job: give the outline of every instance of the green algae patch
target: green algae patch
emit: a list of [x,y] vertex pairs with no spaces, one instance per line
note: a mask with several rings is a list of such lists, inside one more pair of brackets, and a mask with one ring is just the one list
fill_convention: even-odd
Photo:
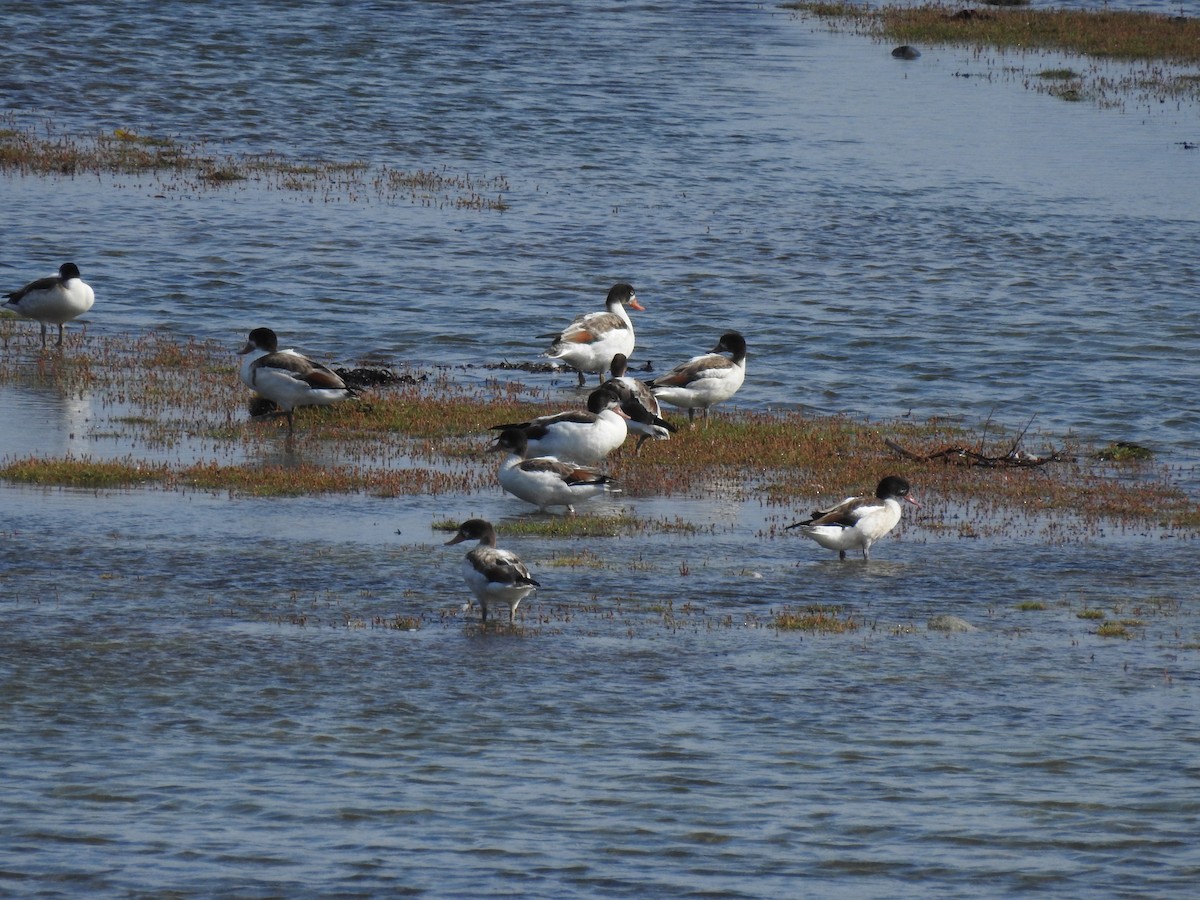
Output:
[[1148,448],[1132,442],[1116,441],[1093,453],[1096,459],[1120,463],[1147,461],[1153,459],[1154,453]]
[[1061,68],[1057,69],[1044,70],[1037,73],[1037,77],[1048,80],[1068,80],[1077,79],[1081,76],[1077,72],[1069,68]]
[[781,632],[793,632],[797,631],[830,634],[838,634],[855,632],[862,626],[862,622],[839,605],[810,605],[795,609],[785,609],[777,612],[771,620],[770,626]]
[[45,459],[30,457],[8,462],[0,467],[0,478],[18,484],[93,489],[108,489],[131,488],[166,483],[171,477],[170,469],[166,465],[145,463],[131,459],[119,460],[99,460],[69,457],[59,459]]

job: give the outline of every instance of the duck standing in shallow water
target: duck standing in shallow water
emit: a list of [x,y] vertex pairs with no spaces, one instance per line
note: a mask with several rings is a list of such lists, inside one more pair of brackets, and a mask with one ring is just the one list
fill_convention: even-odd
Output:
[[263,397],[274,402],[286,415],[290,434],[294,429],[293,410],[299,406],[328,405],[352,398],[353,393],[339,376],[327,367],[291,350],[279,351],[277,335],[269,328],[257,328],[252,331],[246,344],[239,353],[247,357],[240,367],[240,378],[249,387]]
[[626,308],[641,311],[645,309],[638,300],[632,286],[627,283],[618,283],[611,288],[607,296],[605,310],[579,315],[563,332],[538,336],[553,339],[552,346],[541,355],[554,359],[558,359],[578,371],[580,387],[586,383],[585,373],[598,373],[602,380],[616,354],[621,353],[627,357],[632,354],[635,343],[634,329]]
[[535,457],[552,457],[586,466],[597,465],[625,441],[628,434],[627,420],[616,411],[620,405],[620,397],[612,387],[602,386],[589,394],[587,410],[571,410],[547,416],[538,417],[527,422],[490,426],[493,431],[520,430],[526,435],[528,455]]
[[629,432],[639,435],[634,452],[638,452],[642,444],[649,439],[666,440],[677,430],[675,426],[663,419],[659,402],[647,384],[627,374],[628,359],[624,354],[618,354],[613,357],[610,369],[612,378],[603,385],[611,386],[616,390],[621,401],[621,410],[628,418],[627,427]]
[[[687,409],[690,423],[694,423],[695,409],[702,409],[704,421],[708,419],[709,408],[732,397],[744,382],[746,366],[746,340],[738,332],[726,332],[710,353],[694,357],[648,383],[656,398],[675,407]],[[730,352],[730,357],[723,356],[721,351]]]
[[900,476],[890,475],[879,481],[874,497],[851,497],[828,509],[815,511],[809,519],[786,526],[799,529],[801,533],[827,549],[838,551],[840,559],[845,559],[847,550],[861,549],[864,560],[868,560],[871,545],[891,531],[900,521],[902,514],[901,500],[921,506],[911,495],[909,482]]
[[514,622],[516,608],[524,597],[540,586],[516,554],[496,547],[496,532],[491,523],[482,519],[473,519],[462,522],[455,536],[446,543],[451,546],[467,540],[478,540],[478,545],[466,554],[462,568],[464,579],[468,587],[481,604],[481,621],[487,623],[489,602],[502,602],[508,605],[510,612],[510,624]]
[[499,481],[504,490],[546,512],[548,506],[564,506],[569,514],[574,515],[574,504],[609,491],[617,490],[613,479],[594,468],[569,464],[552,457],[527,458],[527,438],[521,429],[505,429],[489,450],[510,454],[501,464],[498,475]]
[[3,308],[11,310],[21,317],[41,322],[41,346],[46,347],[47,324],[58,325],[57,346],[62,347],[65,324],[90,310],[94,303],[94,290],[81,279],[79,268],[73,262],[60,265],[59,274],[30,282],[18,290],[8,293]]

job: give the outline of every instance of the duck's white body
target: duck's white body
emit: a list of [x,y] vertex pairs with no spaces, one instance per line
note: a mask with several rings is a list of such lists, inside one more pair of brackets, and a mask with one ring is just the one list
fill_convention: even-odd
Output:
[[553,338],[553,345],[542,355],[560,360],[578,371],[581,385],[585,382],[584,373],[597,373],[603,376],[609,369],[614,356],[618,354],[631,355],[635,345],[634,327],[625,306],[642,312],[644,308],[639,302],[631,284],[620,283],[611,288],[607,297],[605,310],[579,315],[563,332],[541,336]]
[[[732,397],[743,384],[746,370],[746,343],[740,334],[731,332],[724,335],[710,353],[694,357],[651,382],[649,387],[659,400],[681,409],[687,409],[690,421],[694,420],[694,410],[701,409],[706,420],[711,407]],[[719,351],[728,351],[733,355],[727,358]]]
[[598,465],[629,436],[626,421],[616,410],[620,403],[618,395],[610,388],[601,386],[588,397],[588,410],[575,410],[537,418],[523,423],[493,426],[493,430],[519,429],[524,433],[527,441],[527,455],[531,457],[551,457],[585,466]]
[[612,479],[597,469],[565,463],[553,457],[527,458],[527,440],[523,432],[518,429],[505,430],[490,449],[509,452],[498,470],[498,479],[504,490],[546,512],[550,506],[564,506],[569,514],[574,514],[574,504],[616,489]]
[[241,353],[251,358],[240,366],[240,377],[247,386],[280,407],[287,417],[290,431],[293,427],[293,410],[300,406],[329,405],[352,398],[353,394],[338,375],[327,367],[291,350],[280,351],[273,349],[277,344],[277,336],[269,329],[254,329]]
[[252,390],[257,390],[253,376],[254,363],[259,359],[271,353],[287,353],[301,356],[292,349],[278,350],[276,346],[268,346],[272,344],[277,345],[277,339],[274,332],[269,329],[255,329],[243,349],[239,352],[242,358],[239,368],[239,376],[244,385]]
[[[259,394],[273,401],[286,412],[300,406],[329,405],[351,398],[351,394],[339,377],[326,367],[297,354],[278,354],[262,357],[251,369],[251,384]],[[297,367],[280,364],[301,361],[308,364],[303,371],[298,371]]]
[[901,500],[920,506],[910,494],[908,482],[897,476],[888,476],[881,481],[874,497],[859,496],[847,498],[832,508],[815,511],[810,519],[786,527],[799,529],[800,533],[827,549],[837,551],[843,560],[849,550],[861,550],[864,559],[869,559],[870,546],[897,526],[902,516]]
[[521,600],[540,585],[530,574],[529,570],[513,552],[496,548],[496,533],[491,523],[481,519],[473,519],[462,523],[456,535],[446,544],[451,545],[467,540],[478,540],[479,544],[467,553],[462,564],[462,574],[468,588],[480,603],[483,623],[487,621],[489,603],[504,603],[510,608],[510,624],[515,616],[515,611]]
[[38,321],[41,325],[41,337],[43,348],[46,343],[47,325],[57,325],[59,333],[56,345],[61,346],[63,342],[65,324],[90,310],[94,303],[94,290],[81,279],[78,267],[72,263],[66,263],[61,266],[58,275],[40,279],[29,283],[18,290],[7,294],[3,308],[11,310],[24,318]]

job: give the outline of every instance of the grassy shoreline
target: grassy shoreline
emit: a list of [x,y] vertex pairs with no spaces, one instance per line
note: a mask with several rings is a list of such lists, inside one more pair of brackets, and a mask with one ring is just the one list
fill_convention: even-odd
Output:
[[1126,60],[1157,60],[1200,65],[1200,19],[1133,11],[1051,9],[1035,11],[1023,6],[976,8],[935,3],[913,6],[870,7],[850,2],[817,2],[802,0],[782,4],[783,8],[805,11],[822,18],[843,20],[855,23],[873,35],[903,42],[956,43],[1012,50],[1058,50],[1090,56]]
[[[490,425],[565,408],[573,401],[523,380],[458,381],[446,372],[367,390],[358,402],[299,411],[294,439],[278,419],[252,420],[246,410],[250,395],[237,379],[236,358],[228,347],[152,334],[123,337],[72,336],[64,353],[39,353],[17,323],[0,320],[0,385],[35,383],[109,411],[92,425],[110,453],[85,456],[37,455],[0,458],[0,479],[13,484],[103,489],[148,487],[265,496],[366,493],[378,496],[464,494],[495,489],[496,458],[485,453]],[[873,487],[882,472],[899,471],[940,502],[945,515],[929,527],[971,537],[1000,532],[1018,516],[1061,516],[1082,534],[1097,533],[1107,526],[1150,527],[1186,534],[1200,528],[1200,504],[1173,484],[1168,469],[1155,461],[1106,459],[1102,449],[1066,445],[1055,448],[1059,459],[1029,466],[1007,464],[1024,437],[991,430],[985,437],[944,421],[865,422],[837,416],[811,417],[792,411],[732,410],[716,416],[709,427],[690,430],[684,425],[670,441],[650,443],[635,457],[630,441],[605,467],[620,481],[626,499],[724,496],[735,502],[757,501],[785,512]],[[680,530],[680,522],[630,520],[615,528],[621,532]],[[973,520],[965,523],[949,510],[969,504]],[[580,516],[578,529],[614,529]],[[162,462],[162,448],[172,448],[173,462]],[[994,465],[978,465],[977,457],[1000,461]]]
[[[1031,10],[1026,6],[965,6],[934,3],[912,6],[871,7],[851,2],[819,2],[800,0],[781,4],[782,8],[815,17],[834,30],[846,28],[874,39],[917,46],[952,45],[974,48],[977,56],[986,50],[1023,54],[1061,53],[1090,59],[1089,71],[1080,72],[1060,67],[1027,73],[1026,86],[1068,100],[1091,100],[1105,106],[1121,106],[1128,95],[1147,101],[1200,100],[1200,19],[1135,11],[1048,9]],[[1114,76],[1097,68],[1104,60],[1130,64],[1134,70],[1123,76]]]

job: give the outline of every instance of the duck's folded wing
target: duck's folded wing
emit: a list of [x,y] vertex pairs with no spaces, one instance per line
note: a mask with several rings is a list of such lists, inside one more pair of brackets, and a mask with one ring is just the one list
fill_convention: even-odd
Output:
[[347,389],[345,382],[334,372],[325,366],[317,364],[312,370],[301,378],[314,389]]
[[612,479],[598,470],[593,468],[572,465],[552,457],[538,457],[525,460],[519,466],[523,471],[531,473],[548,473],[557,477],[567,484],[573,486],[593,485],[610,483]]
[[49,276],[44,278],[38,279],[25,285],[21,288],[6,295],[9,302],[17,303],[28,294],[32,292],[51,290],[60,283],[60,279],[55,276]]
[[533,579],[528,569],[515,554],[510,551],[497,549],[489,562],[489,576],[492,580],[505,582],[510,584],[540,586],[539,582]]
[[865,507],[869,502],[868,498],[860,497],[849,497],[832,507],[814,510],[809,518],[786,526],[789,529],[804,526],[828,525],[846,527],[853,527],[862,516],[868,511]]
[[594,312],[578,317],[562,332],[555,336],[556,342],[573,343],[592,343],[615,330],[628,328],[627,324],[617,315],[607,312]]
[[516,429],[524,431],[528,439],[533,440],[544,437],[549,426],[559,423],[593,424],[597,418],[596,414],[583,410],[572,410],[551,415],[539,417],[523,423],[506,424],[490,426],[488,430],[499,430]]
[[669,386],[679,387],[688,385],[702,378],[710,377],[722,368],[729,367],[731,363],[727,357],[717,354],[707,354],[695,357],[685,363],[679,365],[661,377],[655,379],[649,383],[650,388]]
[[812,519],[806,524],[817,525],[836,525],[844,527],[853,527],[861,518],[874,512],[878,509],[878,504],[873,498],[861,497],[849,497],[831,509],[814,511]]

